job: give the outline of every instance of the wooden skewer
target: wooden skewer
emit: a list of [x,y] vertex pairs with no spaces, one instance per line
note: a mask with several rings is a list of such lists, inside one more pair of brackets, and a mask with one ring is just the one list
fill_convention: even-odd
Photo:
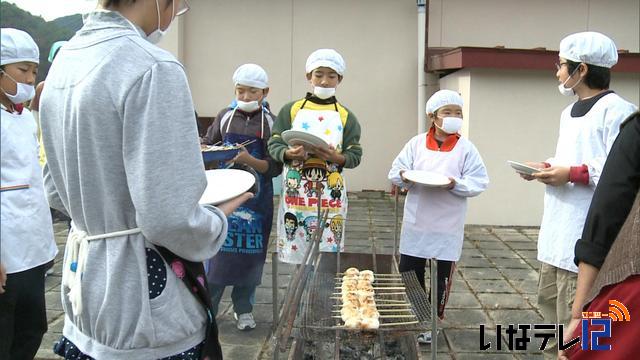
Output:
[[[398,274],[392,274],[390,273],[386,274],[382,273],[378,274],[374,273],[374,277],[377,276],[389,276],[400,277],[400,275]],[[346,273],[342,272],[338,272],[337,275],[343,275]]]
[[[416,318],[415,315],[382,315],[377,318],[383,319],[388,318]],[[338,315],[334,315],[336,316],[332,316],[332,318],[336,318],[341,319],[342,317]]]
[[[379,325],[380,327],[387,326],[396,326],[407,325],[416,324],[420,322],[418,321],[407,321],[409,322],[404,322],[384,323],[380,323]],[[355,330],[373,330],[375,329],[370,329],[350,328],[346,327],[344,325],[340,326],[335,326],[330,329],[336,329]]]
[[[384,312],[385,313],[398,312],[398,313],[402,312],[406,312],[413,313],[411,309],[412,308],[400,308],[396,309],[375,309],[380,313]],[[340,310],[332,310],[333,313],[339,313],[342,311]]]
[[418,321],[411,321],[407,322],[403,322],[387,323],[380,323],[379,325],[380,327],[385,326],[398,326],[405,325],[416,324],[420,322]]
[[[387,286],[383,286],[381,287],[372,287],[373,290],[405,290],[405,287],[399,287]],[[349,292],[355,292],[360,290],[358,289],[354,290],[349,290]],[[337,287],[334,289],[339,290],[343,289],[341,288],[343,287]]]
[[[400,300],[382,299],[375,299],[376,305],[377,307],[386,306],[390,307],[391,306],[402,306],[411,307],[411,305],[405,302]],[[344,305],[342,304],[335,304],[334,307],[341,307]]]

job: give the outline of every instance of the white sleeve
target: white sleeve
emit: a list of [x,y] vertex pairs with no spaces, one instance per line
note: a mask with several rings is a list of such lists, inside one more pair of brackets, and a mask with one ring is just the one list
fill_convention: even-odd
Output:
[[[621,123],[631,114],[636,110],[636,107],[632,104],[625,102],[623,103],[618,103],[613,106],[606,108],[602,120],[603,122],[602,127],[601,140],[605,150],[605,153],[593,158],[586,160],[584,164],[587,166],[589,175],[589,185],[595,187],[598,183],[600,177],[606,160],[612,146],[619,133]],[[575,164],[579,166],[583,164]]]
[[405,170],[412,170],[413,168],[415,149],[415,144],[417,140],[416,136],[407,143],[405,145],[401,151],[397,156],[393,162],[390,170],[388,174],[388,179],[395,185],[407,188],[411,184],[404,183],[401,178],[400,171]]
[[463,169],[462,176],[458,178],[454,177],[456,184],[450,192],[462,197],[473,197],[478,195],[484,191],[487,187],[489,182],[489,178],[487,173],[486,168],[478,151],[473,144],[469,143],[469,150],[466,154]]

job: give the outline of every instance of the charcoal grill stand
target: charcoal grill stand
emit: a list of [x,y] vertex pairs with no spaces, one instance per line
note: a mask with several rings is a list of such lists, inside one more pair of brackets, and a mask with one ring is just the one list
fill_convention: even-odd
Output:
[[[430,271],[430,290],[431,294],[430,298],[431,304],[431,330],[432,334],[431,349],[431,359],[436,360],[437,353],[438,323],[437,324],[438,316],[438,307],[437,292],[438,288],[437,283],[437,260],[432,258],[429,259]],[[394,193],[394,237],[393,258],[396,269],[399,273],[398,265],[399,259],[399,212],[399,198],[400,188],[396,185]]]

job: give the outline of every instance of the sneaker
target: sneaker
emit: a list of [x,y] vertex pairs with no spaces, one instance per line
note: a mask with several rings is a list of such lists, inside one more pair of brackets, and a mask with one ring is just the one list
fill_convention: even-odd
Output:
[[238,315],[234,312],[234,317],[237,321],[237,328],[242,331],[246,331],[254,329],[256,326],[256,324],[253,316],[252,313],[246,313]]
[[[430,331],[426,331],[428,332],[420,333],[417,338],[418,343],[423,344],[431,344],[432,340],[432,332]],[[439,334],[440,330],[439,331],[438,329],[437,334]]]
[[54,274],[54,272],[53,268],[49,268],[45,273],[45,277],[49,276],[50,275]]

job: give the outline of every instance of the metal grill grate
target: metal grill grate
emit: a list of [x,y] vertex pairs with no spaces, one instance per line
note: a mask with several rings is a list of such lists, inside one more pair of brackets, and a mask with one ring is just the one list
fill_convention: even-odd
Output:
[[[341,319],[332,317],[338,314],[332,310],[339,310],[340,301],[332,298],[336,290],[336,269],[335,255],[323,253],[317,270],[311,275],[312,279],[307,284],[302,297],[300,311],[294,324],[296,328],[295,335],[306,340],[321,342],[331,342],[335,340],[337,330],[342,340],[349,343],[377,342],[381,333],[385,339],[393,339],[429,330],[431,325],[431,305],[417,279],[414,272],[400,274],[406,294],[390,295],[383,298],[410,304],[410,308],[415,317],[404,321],[418,321],[417,323],[391,326],[384,326],[385,323],[396,322],[401,322],[401,319],[380,319],[380,329],[373,331],[367,331],[348,329],[335,329],[342,326]],[[341,253],[341,271],[352,266],[362,269],[372,268],[372,254]],[[391,269],[391,255],[376,255],[376,267],[379,273],[389,273]]]

